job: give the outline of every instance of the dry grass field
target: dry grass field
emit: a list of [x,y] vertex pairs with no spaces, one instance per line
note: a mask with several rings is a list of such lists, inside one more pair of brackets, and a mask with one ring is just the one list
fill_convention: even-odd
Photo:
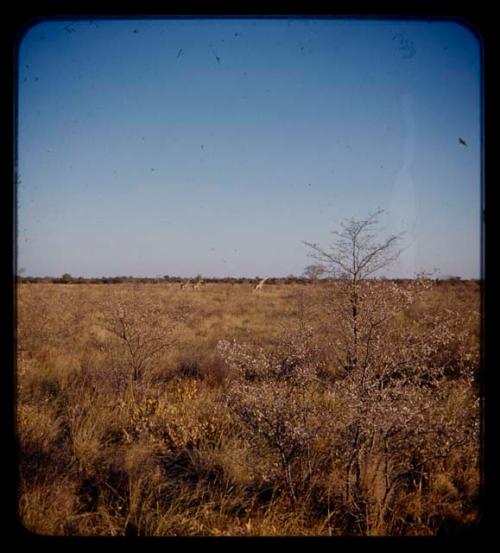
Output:
[[250,284],[206,283],[200,290],[182,289],[177,283],[67,284],[20,284],[17,289],[17,434],[19,442],[19,518],[28,530],[44,535],[241,536],[433,535],[455,533],[475,523],[480,505],[480,408],[478,383],[480,340],[480,294],[477,282],[401,283],[374,280],[363,283],[352,344],[353,319],[342,282],[265,285],[261,292],[254,292]]

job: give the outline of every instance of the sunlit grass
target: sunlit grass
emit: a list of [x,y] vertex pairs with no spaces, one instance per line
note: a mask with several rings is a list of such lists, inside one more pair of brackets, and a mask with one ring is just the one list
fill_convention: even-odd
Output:
[[[156,285],[80,285],[24,284],[18,287],[19,337],[17,415],[21,478],[19,509],[22,522],[35,533],[54,535],[344,535],[366,533],[370,528],[345,500],[345,475],[342,470],[356,409],[342,394],[342,368],[337,366],[326,316],[322,309],[321,286],[269,285],[256,294],[248,284],[207,284],[200,290],[181,290],[178,284],[164,283]],[[434,535],[445,524],[459,526],[474,522],[477,511],[479,475],[476,444],[458,435],[449,454],[428,461],[424,470],[416,470],[391,491],[391,508],[377,528],[395,535]],[[467,364],[476,364],[479,345],[479,293],[475,283],[436,286],[405,314],[394,318],[394,333],[402,325],[455,308],[468,320],[461,352]],[[139,339],[170,340],[174,332],[176,340],[165,349],[142,349],[147,357],[133,376],[128,341],[113,338],[103,325],[111,302],[123,294],[130,299],[124,321],[140,330]],[[442,417],[444,428],[466,417],[477,417],[475,391],[458,380],[443,384],[426,408]],[[242,377],[217,346],[221,340],[245,345],[254,370]],[[266,359],[287,360],[292,371],[314,364],[314,373],[291,373],[290,381],[268,371]],[[403,440],[401,448],[389,463],[409,462]],[[367,457],[366,474],[377,475],[376,456]],[[305,318],[310,330],[285,335]],[[271,418],[259,427],[258,415]],[[163,316],[176,318],[175,329]],[[142,310],[150,319],[140,319]]]

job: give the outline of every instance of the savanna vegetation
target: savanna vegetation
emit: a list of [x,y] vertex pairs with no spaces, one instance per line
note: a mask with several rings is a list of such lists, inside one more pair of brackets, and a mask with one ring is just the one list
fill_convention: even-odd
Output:
[[125,282],[113,284],[23,282],[17,286],[17,433],[19,445],[19,518],[30,531],[48,535],[233,536],[296,535],[429,535],[453,533],[476,523],[480,507],[480,291],[478,282],[436,282],[424,276],[401,282],[375,278],[372,273],[394,260],[396,236],[377,243],[371,233],[373,219],[344,223],[331,248],[308,244],[318,267],[306,282],[268,283],[257,293],[249,282],[206,282],[199,289],[181,288],[179,282]]

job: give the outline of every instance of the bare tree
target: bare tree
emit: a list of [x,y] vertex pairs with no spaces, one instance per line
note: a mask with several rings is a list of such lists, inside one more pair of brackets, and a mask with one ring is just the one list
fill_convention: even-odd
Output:
[[379,270],[388,266],[396,260],[402,251],[398,246],[403,234],[394,234],[381,241],[376,239],[378,228],[379,218],[384,210],[379,210],[369,215],[366,219],[358,220],[351,218],[340,224],[340,230],[331,231],[335,239],[328,249],[324,249],[315,243],[304,242],[312,251],[310,255],[317,262],[316,267],[321,268],[323,273],[329,274],[338,280],[348,300],[350,313],[342,319],[349,322],[350,330],[350,337],[346,337],[346,345],[348,352],[347,366],[352,369],[358,367],[360,332],[359,324],[360,292],[361,281],[373,275]]
[[326,271],[324,267],[320,264],[312,264],[307,266],[304,270],[303,275],[307,278],[314,282],[318,280],[321,276],[325,274]]
[[394,262],[398,257],[402,250],[397,247],[404,233],[394,234],[381,241],[375,240],[378,230],[379,217],[385,210],[377,210],[365,219],[357,220],[352,218],[340,223],[341,230],[335,230],[331,232],[336,238],[328,250],[322,248],[315,243],[303,242],[313,250],[311,256],[317,261],[319,266],[326,272],[337,278],[349,279],[355,284],[361,280],[373,275],[378,271]]
[[381,241],[375,241],[380,216],[385,210],[379,209],[364,219],[358,220],[350,218],[340,224],[341,230],[335,230],[331,233],[337,237],[328,250],[324,249],[312,242],[303,242],[313,250],[311,255],[326,272],[337,278],[346,278],[355,283],[372,275],[395,261],[403,250],[396,248],[404,233],[394,234]]

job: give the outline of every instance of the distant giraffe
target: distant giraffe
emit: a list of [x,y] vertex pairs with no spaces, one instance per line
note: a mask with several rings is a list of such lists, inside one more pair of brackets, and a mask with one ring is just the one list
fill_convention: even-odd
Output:
[[193,288],[194,290],[198,290],[201,289],[202,285],[204,284],[203,279],[199,279],[194,285]]
[[269,277],[266,277],[260,281],[254,288],[254,291],[262,291],[264,283],[268,280]]
[[191,283],[191,279],[186,280],[188,281],[183,281],[180,286],[181,290],[182,289],[189,287],[190,283]]

